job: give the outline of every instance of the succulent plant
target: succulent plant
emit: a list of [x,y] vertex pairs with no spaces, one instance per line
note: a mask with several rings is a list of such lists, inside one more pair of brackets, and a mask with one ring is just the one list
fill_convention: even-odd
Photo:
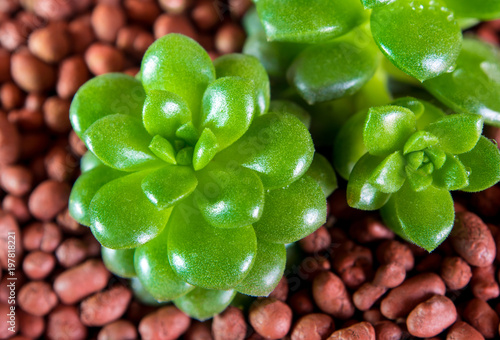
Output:
[[180,309],[199,319],[209,318],[229,304],[236,292],[252,295],[267,295],[275,288],[283,273],[286,260],[285,245],[308,235],[324,223],[326,216],[326,196],[336,188],[335,174],[326,160],[315,152],[309,132],[300,119],[307,121],[306,113],[285,102],[271,104],[268,75],[255,57],[238,54],[225,55],[212,62],[206,51],[194,41],[182,35],[170,34],[158,39],[146,52],[137,78],[122,74],[106,74],[90,80],[80,88],[71,105],[70,118],[75,132],[82,138],[89,150],[82,160],[82,174],[74,185],[70,199],[70,212],[77,221],[90,227],[97,240],[103,245],[103,258],[109,269],[124,277],[137,277],[147,292],[160,301],[172,300]]

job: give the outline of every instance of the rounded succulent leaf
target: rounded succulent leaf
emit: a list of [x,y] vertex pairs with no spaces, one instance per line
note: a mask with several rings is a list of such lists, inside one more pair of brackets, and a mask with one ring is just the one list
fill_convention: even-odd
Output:
[[246,226],[252,224],[260,219],[264,206],[264,188],[260,179],[255,172],[246,168],[230,163],[225,164],[212,162],[209,166],[196,173],[199,183],[195,195],[197,204],[205,220],[213,226],[221,228],[236,228]]
[[269,243],[259,239],[258,243],[256,259],[249,273],[242,282],[234,288],[239,292],[247,295],[256,296],[266,296],[270,294],[278,284],[282,277],[285,269],[286,261],[286,250],[285,245]]
[[289,100],[274,100],[270,102],[269,112],[287,113],[291,114],[295,116],[309,129],[311,124],[311,117],[309,113],[299,105]]
[[500,93],[500,54],[498,49],[492,45],[473,39],[464,39],[463,46],[454,71],[429,80],[423,83],[424,87],[442,102],[457,112],[463,112],[482,115],[486,123],[495,126],[500,126],[500,97],[496,94]]
[[[371,27],[373,36],[382,51],[393,64],[406,73],[422,81],[435,77],[450,70],[454,67],[461,48],[462,36],[460,27],[450,11],[436,0],[399,0],[387,5],[373,9],[371,17]],[[399,35],[395,32],[405,32]]]
[[262,116],[256,117],[247,132],[238,141],[215,157],[224,162],[233,161],[258,173],[266,189],[280,188],[289,184],[301,177],[308,170],[314,155],[314,146],[309,132],[296,116],[285,113],[269,113]]
[[324,194],[326,198],[338,187],[336,175],[329,161],[325,157],[318,153],[315,153],[313,161],[306,174],[307,175],[315,180],[320,186]]
[[258,13],[266,33],[269,40],[300,42],[324,42],[346,33],[363,22],[365,13],[359,0],[318,0],[313,2],[305,0],[259,0],[256,4]]
[[467,186],[469,182],[468,181],[468,174],[466,169],[457,156],[447,154],[445,162],[441,168],[434,171],[432,175],[433,175],[433,184],[438,187],[443,188],[447,190],[457,190]]
[[95,77],[87,82],[79,88],[72,101],[69,114],[71,123],[74,130],[81,139],[85,132],[93,123],[107,115],[118,114],[127,114],[136,117],[140,117],[144,101],[146,96],[141,82],[130,76],[120,73],[110,73]]
[[365,8],[369,9],[373,9],[373,8],[382,6],[387,5],[397,0],[361,0],[362,3]]
[[168,260],[168,239],[169,231],[167,227],[155,238],[149,242],[136,248],[133,262],[137,276],[141,283],[154,298],[159,301],[169,301],[179,297],[193,290],[195,287],[183,281],[175,272],[172,268]]
[[326,222],[326,202],[324,194],[317,181],[306,175],[286,187],[272,190],[266,192],[264,211],[260,220],[253,225],[258,238],[268,242],[284,244],[294,242],[310,234],[316,230]]
[[158,301],[150,294],[137,277],[134,277],[130,279],[130,287],[132,291],[134,296],[138,301],[147,306],[158,307],[166,304],[166,302],[160,302]]
[[134,255],[135,249],[110,249],[105,247],[101,247],[101,253],[102,259],[107,269],[114,274],[121,277],[126,278],[131,278],[136,276],[134,265]]
[[173,301],[177,308],[194,318],[203,321],[212,317],[217,314],[222,312],[231,302],[236,294],[236,290],[210,290],[197,287],[192,291],[179,298],[178,298]]
[[147,50],[142,60],[141,71],[141,79],[146,92],[153,90],[160,90],[172,92],[180,96],[186,103],[193,115],[198,115],[200,108],[201,100],[206,88],[215,78],[215,70],[212,62],[208,54],[197,42],[192,39],[180,34],[168,34],[155,41]]
[[370,176],[369,180],[371,185],[372,185],[378,190],[384,193],[393,193],[398,191],[402,186],[406,180],[405,167],[406,162],[401,151],[397,151],[388,156],[378,165]]
[[91,151],[87,151],[82,157],[80,160],[80,169],[82,173],[89,171],[101,165],[105,164],[97,158]]
[[98,241],[105,247],[114,249],[133,248],[145,243],[157,236],[164,228],[170,215],[172,209],[158,210],[156,206],[151,203],[141,190],[141,183],[144,177],[148,175],[151,171],[142,171],[118,178],[106,184],[97,191],[90,204],[91,227],[92,232]]
[[483,0],[479,2],[475,2],[467,0],[442,0],[457,16],[465,18],[475,18],[483,20],[488,20],[495,19],[500,17],[500,2],[497,0]]
[[250,270],[255,259],[257,248],[257,240],[252,226],[245,226],[238,228],[217,228],[210,225],[204,219],[199,210],[195,208],[188,202],[181,202],[175,207],[169,223],[168,256],[171,266],[183,280],[195,286],[210,289],[230,289],[243,280]]

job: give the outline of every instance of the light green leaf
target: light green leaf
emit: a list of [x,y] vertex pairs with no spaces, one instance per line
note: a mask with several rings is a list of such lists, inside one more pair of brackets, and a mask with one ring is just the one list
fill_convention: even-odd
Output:
[[[460,52],[462,40],[461,30],[452,13],[436,0],[405,0],[394,2],[388,5],[374,8],[371,17],[371,28],[374,39],[382,51],[393,64],[406,73],[422,81],[435,77],[450,70],[454,66]],[[394,34],[397,32],[404,32],[404,34]]]
[[193,170],[189,167],[185,166],[166,165],[166,166],[154,171],[146,176],[141,183],[142,190],[146,196],[157,208],[162,210],[171,207],[184,198],[188,196],[196,189],[198,182]]
[[470,173],[469,174],[469,185],[460,190],[470,192],[476,192],[484,190],[496,184],[500,179],[500,153],[496,144],[493,143],[482,135],[475,147],[470,151],[466,153],[458,155],[459,159]]
[[257,250],[257,242],[254,230],[251,225],[237,228],[217,228],[209,225],[204,219],[199,210],[186,200],[175,206],[168,226],[170,230],[168,240],[168,258],[173,270],[185,281],[200,288],[225,290],[232,288],[244,279],[249,272],[254,262]]
[[186,146],[188,147],[185,147],[180,150],[179,151],[176,156],[176,161],[179,165],[190,166],[192,165],[192,162],[194,154],[194,148],[192,147]]
[[325,195],[327,198],[338,186],[336,176],[334,171],[331,165],[325,157],[318,153],[315,153],[313,161],[306,174],[315,180],[319,184]]
[[270,102],[269,112],[287,113],[291,114],[295,116],[305,125],[308,130],[311,124],[311,117],[309,113],[304,109],[300,106],[294,102],[287,100],[274,100]]
[[256,102],[255,108],[256,108],[255,116],[262,115],[268,111],[270,102],[270,87],[269,78],[265,69],[256,57],[250,55],[240,54],[227,54],[214,60],[214,64],[217,78],[236,76],[252,81],[254,85]]
[[213,158],[216,154],[219,147],[218,145],[217,138],[214,134],[209,128],[205,128],[202,133],[198,141],[195,146],[194,150],[193,159],[193,166],[196,171],[200,170],[206,166]]
[[446,152],[453,154],[460,154],[469,151],[477,144],[483,128],[483,119],[480,115],[466,114],[456,114],[445,116],[444,118],[429,125],[426,130],[439,138],[439,148]]
[[444,164],[446,160],[446,153],[443,151],[439,149],[434,147],[430,147],[425,150],[424,153],[429,159],[432,163],[434,165],[435,169],[440,169]]
[[96,194],[92,200],[90,205],[91,227],[92,232],[98,241],[107,248],[116,249],[133,248],[145,243],[157,236],[164,228],[170,216],[171,209],[159,210],[149,201],[142,191],[141,187],[141,183],[144,177],[148,175],[151,171],[142,171],[118,178],[104,185]]
[[259,240],[275,243],[289,243],[297,241],[317,230],[320,226],[326,222],[326,202],[324,194],[317,182],[307,175],[303,177],[286,187],[268,191],[265,196],[265,203],[263,215],[259,221],[253,225]]
[[221,313],[231,302],[236,294],[236,290],[210,290],[197,287],[192,291],[181,297],[176,299],[173,301],[177,308],[192,317],[200,321],[203,321],[212,317],[217,314]]
[[383,157],[373,156],[367,153],[355,164],[347,185],[347,202],[351,207],[363,210],[375,210],[379,209],[387,202],[390,197],[390,194],[382,192],[369,182],[372,175],[384,159]]
[[149,148],[150,143],[152,138],[143,127],[140,119],[129,115],[116,114],[106,116],[97,121],[88,128],[83,137],[85,143],[90,151],[91,151],[105,164],[115,169],[125,171],[134,171],[141,170],[161,165],[163,162],[154,155]]
[[165,162],[171,164],[175,165],[176,163],[174,146],[166,139],[159,135],[155,135],[151,141],[149,148],[153,153],[156,156]]
[[80,161],[80,169],[82,173],[89,171],[97,167],[97,166],[104,165],[91,151],[87,151],[82,157]]
[[393,195],[389,201],[381,210],[382,217],[387,225],[399,235],[405,238],[430,252],[434,250],[438,245],[444,241],[452,229],[454,221],[454,209],[453,200],[450,194],[447,190],[429,186],[425,190],[418,192],[414,192],[411,188],[409,182],[403,186],[401,190]]
[[443,188],[447,190],[457,190],[466,187],[468,184],[468,175],[467,171],[464,166],[460,161],[458,157],[453,155],[447,154],[446,161],[441,168],[434,171],[433,176],[433,184],[438,187]]
[[403,107],[389,105],[370,108],[364,124],[363,137],[363,141],[369,153],[375,156],[386,156],[398,150],[402,149],[406,141],[415,131],[416,119],[414,113],[408,109]]
[[418,131],[409,137],[404,146],[404,155],[405,155],[411,152],[423,150],[438,143],[438,138],[431,133],[424,131]]
[[475,2],[468,0],[443,0],[450,10],[452,10],[457,16],[465,18],[475,18],[483,20],[490,20],[495,19],[500,17],[500,2],[497,0],[482,0],[479,2]]
[[218,79],[209,85],[203,97],[203,102],[201,119],[200,124],[201,128],[209,128],[217,138],[218,143],[221,150],[229,146],[241,137],[248,129],[252,121],[256,106],[255,88],[253,81],[238,77],[225,77]]
[[281,113],[270,113],[255,118],[253,123],[245,135],[230,147],[216,156],[214,160],[218,159],[225,163],[233,161],[258,173],[266,189],[280,188],[293,182],[302,176],[310,166],[314,155],[314,148],[310,134],[304,125],[294,115]]
[[105,247],[101,247],[101,256],[104,263],[107,269],[115,275],[125,278],[131,278],[136,276],[134,265],[134,257],[135,249],[110,249]]
[[[194,125],[192,121],[189,121],[181,126],[176,130],[175,134],[178,139],[179,137],[181,142],[182,141],[192,146],[194,146],[198,140],[199,136],[198,130]],[[177,143],[180,140],[176,140]]]
[[417,151],[409,154],[405,156],[408,166],[415,170],[419,168],[422,164],[424,160],[425,155],[423,151]]
[[258,175],[252,170],[232,164],[226,164],[213,162],[205,168],[196,173],[199,183],[195,196],[197,204],[205,220],[213,226],[223,228],[237,228],[246,226],[258,221],[262,214],[264,207],[264,189],[261,181]]
[[391,102],[391,105],[401,106],[409,109],[414,113],[417,120],[421,117],[425,110],[425,107],[421,100],[411,97],[400,97],[402,98],[398,98]]
[[360,24],[364,21],[364,10],[359,0],[318,0],[313,2],[305,0],[259,0],[256,4],[258,13],[268,38],[271,40],[299,42],[324,42],[344,34]]
[[445,117],[445,113],[440,109],[434,105],[426,101],[422,100],[419,101],[423,104],[425,109],[423,113],[417,120],[417,128],[418,130],[422,130],[426,128],[429,124],[439,120],[444,117]]
[[433,177],[429,174],[427,169],[422,166],[422,168],[417,169],[407,166],[405,170],[406,170],[407,179],[410,186],[413,191],[418,192],[423,191],[431,185],[433,181]]
[[211,82],[215,80],[215,69],[209,56],[205,50],[195,41],[183,35],[172,33],[164,36],[155,41],[147,50],[142,60],[141,71],[141,78],[146,92],[153,90],[160,90],[172,92],[180,96],[186,103],[195,118],[200,110],[201,100],[206,88]]
[[234,288],[239,292],[247,295],[256,296],[266,296],[270,294],[278,284],[283,275],[286,263],[286,250],[284,244],[276,244],[264,242],[263,240],[259,240],[258,243],[256,260],[250,272],[244,280]]
[[387,5],[397,0],[361,0],[361,1],[363,5],[366,9],[373,9],[373,8],[382,6]]
[[74,130],[81,139],[86,130],[96,121],[108,115],[117,114],[125,114],[140,118],[142,113],[142,109],[146,94],[145,93],[141,83],[133,77],[120,73],[108,73],[91,79],[79,88],[72,101],[69,114],[71,123]]
[[375,169],[371,175],[369,181],[377,190],[386,193],[393,193],[398,191],[404,183],[406,178],[405,169],[405,159],[400,151],[397,151],[386,157]]

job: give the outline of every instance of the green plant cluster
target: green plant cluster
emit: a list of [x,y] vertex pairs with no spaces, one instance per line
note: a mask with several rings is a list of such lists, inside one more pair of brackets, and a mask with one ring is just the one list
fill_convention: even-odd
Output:
[[326,218],[326,197],[337,187],[335,175],[326,158],[316,153],[307,126],[309,115],[293,103],[285,101],[271,102],[269,80],[265,70],[255,57],[239,54],[227,55],[212,61],[205,50],[191,38],[171,33],[154,42],[145,54],[138,77],[111,73],[94,78],[80,88],[71,104],[70,119],[75,132],[82,138],[89,150],[82,160],[82,174],[73,187],[69,204],[70,213],[79,222],[89,227],[103,247],[103,259],[110,270],[120,276],[131,277],[156,301],[171,301],[188,314],[199,319],[205,319],[223,310],[238,292],[255,296],[267,295],[276,287],[284,271],[286,259],[285,245],[305,237],[323,224]]

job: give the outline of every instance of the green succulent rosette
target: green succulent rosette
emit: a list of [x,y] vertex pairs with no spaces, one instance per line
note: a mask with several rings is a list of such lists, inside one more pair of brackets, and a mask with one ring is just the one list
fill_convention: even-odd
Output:
[[400,236],[430,251],[434,250],[450,233],[454,222],[454,206],[450,191],[459,190],[469,192],[481,191],[497,183],[500,179],[500,153],[496,144],[481,135],[483,127],[483,117],[475,114],[460,114],[446,115],[439,109],[428,102],[408,97],[398,99],[390,105],[374,107],[356,114],[343,126],[336,139],[334,149],[334,165],[340,175],[348,180],[347,191],[347,203],[352,207],[364,210],[380,210],[385,223]]
[[106,74],[90,80],[79,89],[71,105],[70,118],[75,132],[82,138],[89,150],[82,160],[82,174],[73,187],[69,204],[70,213],[79,222],[89,227],[103,247],[103,259],[110,270],[123,277],[136,277],[147,292],[158,301],[172,301],[182,310],[196,318],[205,319],[223,310],[238,292],[250,295],[267,295],[276,287],[283,273],[286,260],[285,244],[304,238],[323,224],[326,218],[326,198],[336,187],[335,173],[326,160],[315,152],[309,131],[302,121],[307,123],[309,118],[306,112],[289,101],[270,103],[269,79],[264,68],[255,57],[238,54],[222,56],[213,62],[203,48],[191,38],[171,33],[151,44],[143,59],[140,73],[136,78],[121,74]]

